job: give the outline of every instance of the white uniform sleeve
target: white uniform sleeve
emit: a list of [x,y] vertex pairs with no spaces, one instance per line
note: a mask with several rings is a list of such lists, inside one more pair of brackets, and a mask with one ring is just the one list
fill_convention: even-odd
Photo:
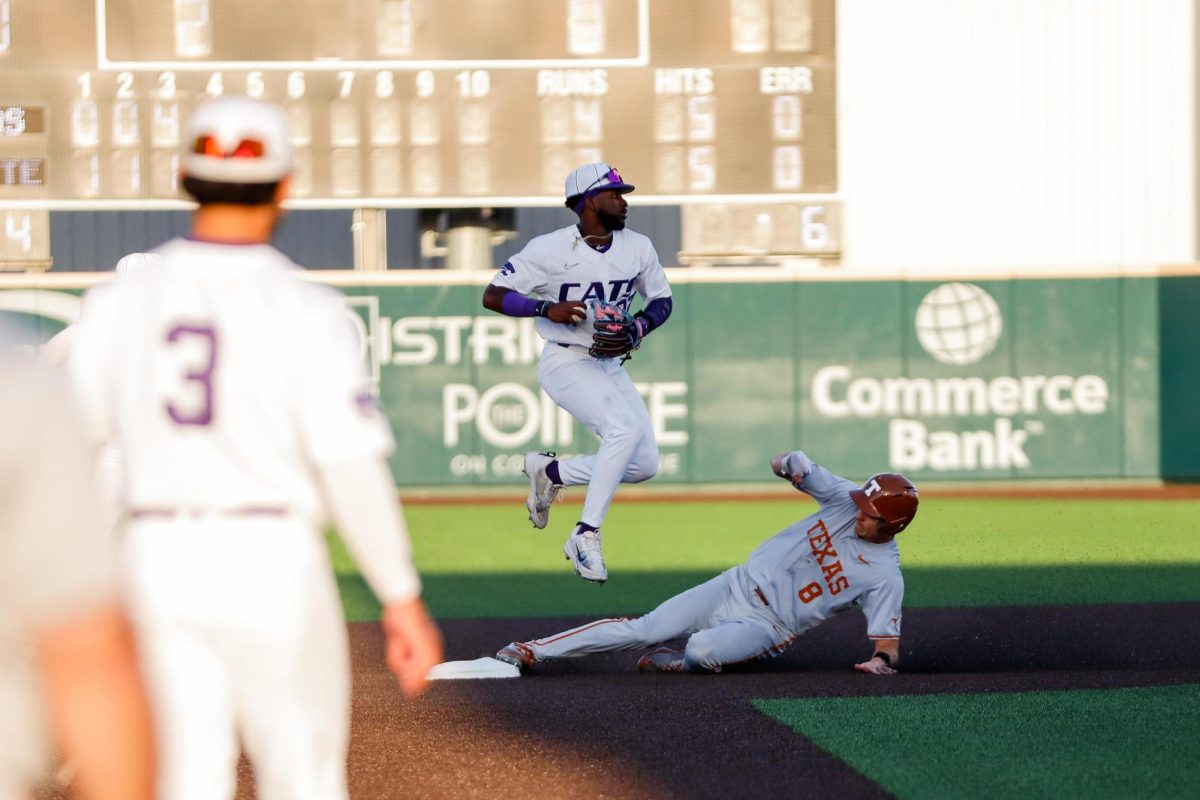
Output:
[[646,244],[647,252],[647,264],[640,274],[636,286],[637,291],[647,303],[655,299],[672,296],[672,292],[664,269],[652,244],[647,240]]
[[322,467],[321,475],[339,533],[371,589],[383,604],[408,601],[420,595],[421,584],[413,563],[410,537],[397,500],[391,475],[382,459],[374,458]]
[[896,573],[863,594],[858,601],[867,619],[867,636],[874,639],[883,638],[898,638],[900,633],[904,587],[902,574]]
[[73,333],[70,349],[66,356],[67,373],[82,414],[85,433],[92,442],[98,445],[109,441],[115,432],[107,379],[110,372],[108,364],[117,349],[115,331],[119,323],[114,286],[101,286],[88,293],[80,320],[72,326]]
[[5,386],[6,396],[0,406],[4,419],[0,421],[0,496],[0,588],[0,612],[5,618],[0,627],[13,622],[34,627],[51,624],[98,604],[111,603],[118,593],[115,555],[96,504],[91,471],[91,455],[76,424],[77,409],[65,398],[65,388],[45,382],[18,380]]
[[66,364],[67,360],[72,349],[72,343],[77,332],[75,325],[68,325],[39,348],[39,357],[43,363],[53,368],[63,368]]
[[545,255],[543,243],[536,238],[528,243],[520,252],[510,258],[500,269],[491,283],[497,286],[514,290],[521,294],[535,293],[545,288],[546,282]]
[[303,349],[304,379],[299,389],[297,422],[308,454],[314,463],[322,465],[373,457],[383,457],[391,452],[394,444],[389,426],[374,396],[354,339],[354,332],[337,300],[331,300],[316,307],[314,316],[308,323],[307,348]]

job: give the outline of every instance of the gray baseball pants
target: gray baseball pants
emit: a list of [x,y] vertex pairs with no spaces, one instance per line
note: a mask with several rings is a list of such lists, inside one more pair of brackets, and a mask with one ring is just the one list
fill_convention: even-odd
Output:
[[669,640],[688,637],[683,657],[685,670],[695,672],[720,671],[724,666],[780,654],[794,638],[747,584],[740,566],[669,599],[644,616],[630,619],[602,619],[553,635],[525,643],[539,660],[574,657],[595,653],[643,649]]

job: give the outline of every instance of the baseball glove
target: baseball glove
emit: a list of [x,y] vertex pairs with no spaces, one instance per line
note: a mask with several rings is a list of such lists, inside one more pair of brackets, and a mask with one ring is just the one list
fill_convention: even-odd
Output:
[[589,350],[590,355],[599,359],[625,357],[640,345],[642,333],[636,319],[625,310],[612,304],[598,301],[591,301],[590,305],[593,312],[593,343]]

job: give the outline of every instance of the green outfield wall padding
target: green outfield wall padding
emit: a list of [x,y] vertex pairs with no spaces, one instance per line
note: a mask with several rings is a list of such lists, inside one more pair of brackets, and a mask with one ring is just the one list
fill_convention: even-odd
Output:
[[[662,456],[656,483],[768,480],[771,454],[800,447],[839,473],[858,479],[889,469],[920,480],[1108,479],[1200,476],[1200,416],[1191,411],[1200,390],[1200,338],[1194,310],[1200,301],[1200,278],[1095,278],[952,281],[737,280],[736,276],[674,271],[674,314],[663,327],[650,334],[626,367],[645,398]],[[509,318],[481,308],[482,282],[375,279],[333,276],[346,296],[347,316],[361,334],[362,354],[397,438],[391,466],[399,486],[522,484],[522,453],[535,449],[566,455],[595,453],[599,442],[541,392],[535,380],[541,342],[530,319]],[[78,288],[0,288],[0,310],[21,316],[45,339],[78,312]]]
[[1159,283],[1160,335],[1162,350],[1160,362],[1162,446],[1161,476],[1166,480],[1200,481],[1200,414],[1197,410],[1200,405],[1200,276],[1163,278]]

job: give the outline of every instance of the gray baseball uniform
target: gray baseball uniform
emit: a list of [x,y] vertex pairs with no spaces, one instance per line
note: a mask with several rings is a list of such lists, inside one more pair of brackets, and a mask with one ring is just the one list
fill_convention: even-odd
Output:
[[683,665],[690,671],[720,671],[724,666],[780,654],[793,640],[833,615],[858,604],[866,615],[868,638],[888,639],[900,637],[903,583],[895,541],[875,545],[855,535],[857,508],[848,493],[860,487],[814,463],[801,451],[796,451],[787,456],[791,475],[804,478],[800,488],[819,502],[821,508],[760,544],[745,563],[670,599],[643,617],[632,619],[604,619],[554,635],[524,643],[538,661],[593,653],[637,649],[688,636]]

